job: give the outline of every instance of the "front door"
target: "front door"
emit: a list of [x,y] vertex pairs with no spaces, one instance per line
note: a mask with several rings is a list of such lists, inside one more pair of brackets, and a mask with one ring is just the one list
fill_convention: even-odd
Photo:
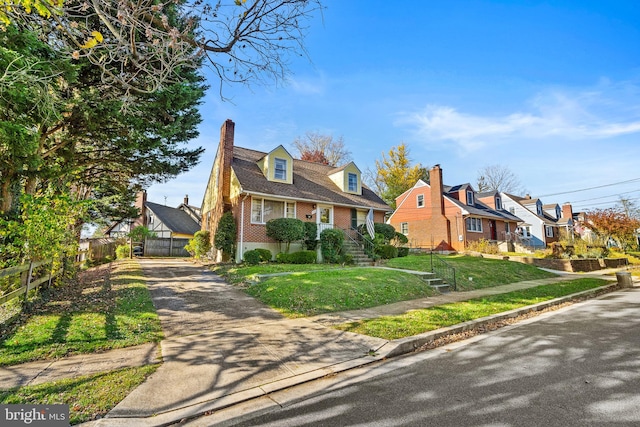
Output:
[[333,208],[330,206],[318,206],[317,217],[318,233],[318,237],[322,231],[329,228],[333,228]]
[[496,225],[496,221],[494,220],[492,220],[489,222],[490,226],[490,230],[491,240],[497,240],[497,234]]

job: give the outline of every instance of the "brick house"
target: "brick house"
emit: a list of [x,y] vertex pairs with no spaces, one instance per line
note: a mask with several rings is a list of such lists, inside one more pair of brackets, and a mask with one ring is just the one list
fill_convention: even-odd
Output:
[[350,229],[365,223],[368,213],[372,210],[374,222],[383,222],[385,214],[392,210],[383,200],[362,183],[361,170],[352,162],[337,168],[321,164],[294,159],[282,145],[267,153],[234,145],[234,122],[228,119],[221,127],[220,143],[214,161],[202,205],[202,229],[211,232],[212,243],[219,220],[224,212],[232,211],[238,229],[235,259],[239,263],[247,250],[267,247],[274,255],[280,251],[279,243],[266,236],[266,222],[271,219],[286,217],[315,222],[318,226],[319,232],[326,228]]
[[411,247],[429,248],[437,250],[452,251],[464,250],[470,242],[484,239],[496,242],[507,241],[521,220],[504,209],[499,195],[484,193],[481,199],[469,183],[455,186],[444,186],[442,179],[442,169],[437,165],[430,170],[430,184],[420,180],[410,189],[396,198],[396,211],[390,216],[388,223],[407,236]]

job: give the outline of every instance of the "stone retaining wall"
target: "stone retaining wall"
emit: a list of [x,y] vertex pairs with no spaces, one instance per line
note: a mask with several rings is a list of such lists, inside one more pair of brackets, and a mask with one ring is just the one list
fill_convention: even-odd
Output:
[[536,266],[536,267],[545,268],[561,271],[574,272],[589,272],[609,268],[620,268],[628,265],[628,260],[625,258],[587,259],[559,259],[539,258],[515,256],[508,256],[481,254],[484,258],[503,259],[513,261]]

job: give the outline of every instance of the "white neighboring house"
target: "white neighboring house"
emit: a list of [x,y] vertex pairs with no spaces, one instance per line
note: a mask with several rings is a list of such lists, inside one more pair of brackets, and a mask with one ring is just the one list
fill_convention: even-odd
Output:
[[543,205],[540,199],[533,199],[528,195],[524,197],[515,196],[507,193],[501,193],[503,206],[507,210],[512,214],[524,220],[519,226],[516,232],[518,242],[525,246],[534,249],[545,249],[550,243],[557,242],[560,238],[560,230],[564,229],[571,233],[573,229],[573,215],[571,205],[567,203],[561,207],[556,204]]

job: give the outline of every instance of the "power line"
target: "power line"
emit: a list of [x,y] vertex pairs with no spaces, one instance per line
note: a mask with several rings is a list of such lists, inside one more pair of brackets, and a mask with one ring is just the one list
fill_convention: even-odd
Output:
[[623,184],[638,181],[640,181],[640,178],[637,178],[633,179],[620,182],[608,184],[582,189],[563,192],[556,193],[537,196],[539,198],[554,196],[565,194],[569,194],[579,192],[585,191],[602,188],[611,186]]
[[595,200],[603,199],[611,197],[620,197],[623,195],[633,193],[640,191],[640,190],[631,190],[633,191],[624,192],[617,194],[615,194],[587,199],[586,199],[575,201],[571,201],[572,204],[577,203]]

